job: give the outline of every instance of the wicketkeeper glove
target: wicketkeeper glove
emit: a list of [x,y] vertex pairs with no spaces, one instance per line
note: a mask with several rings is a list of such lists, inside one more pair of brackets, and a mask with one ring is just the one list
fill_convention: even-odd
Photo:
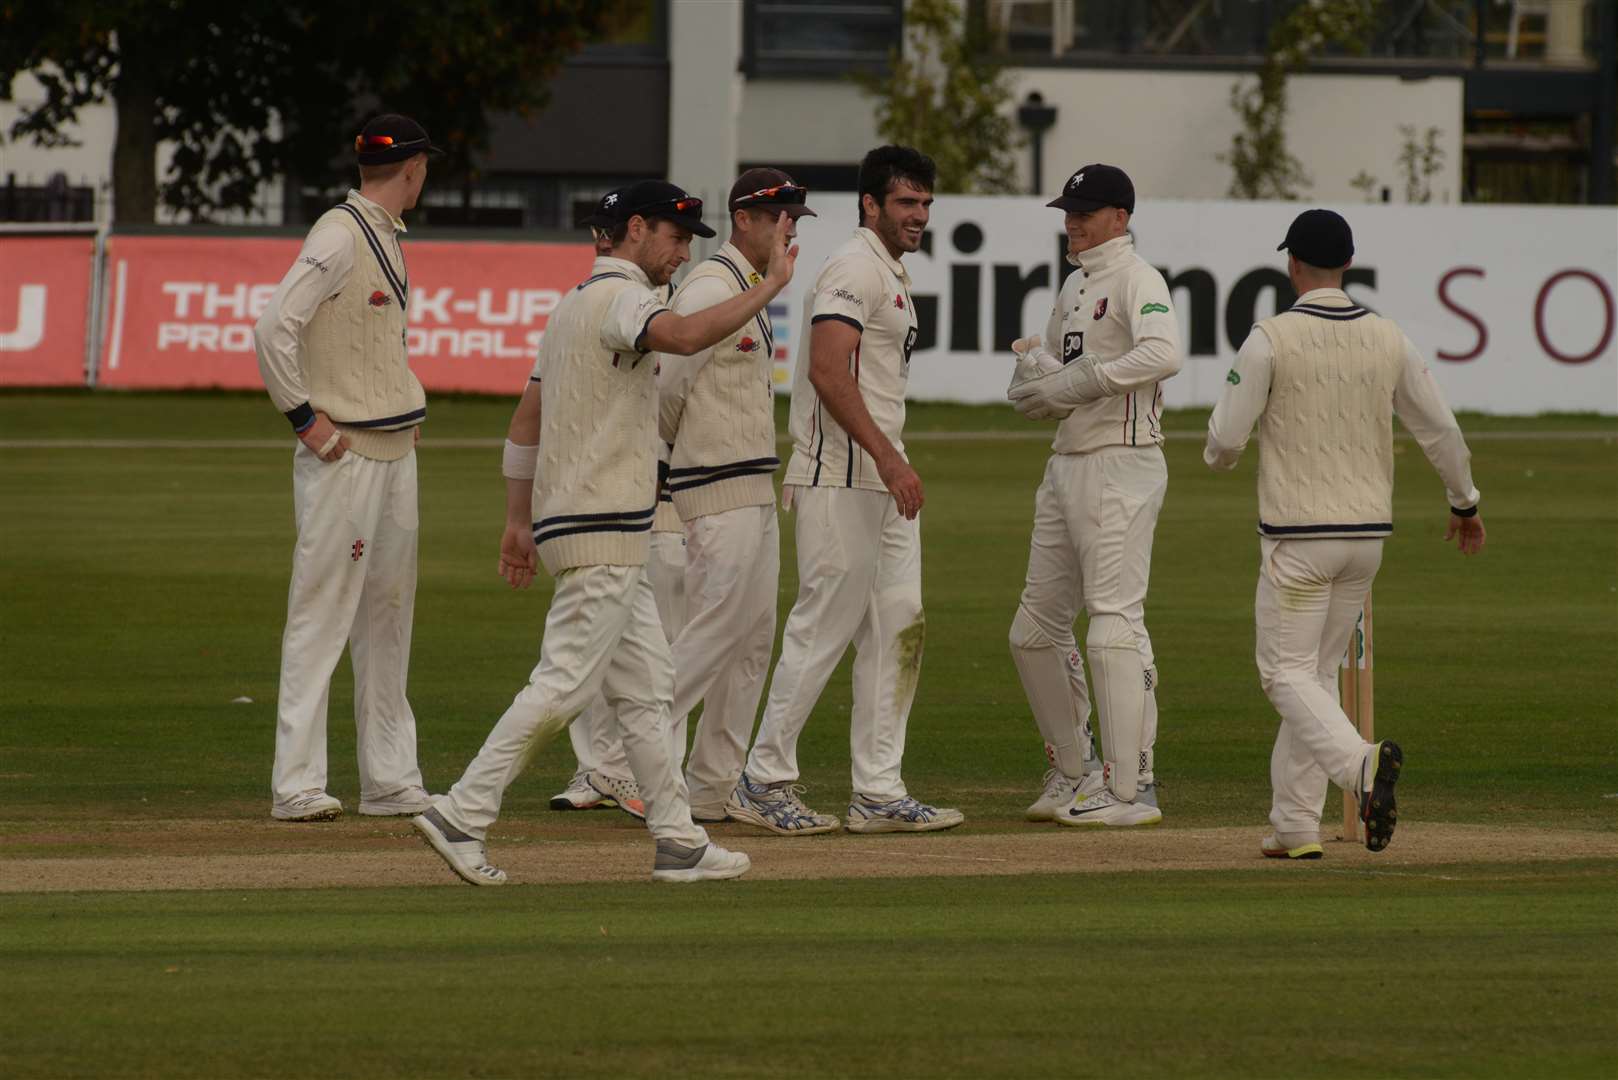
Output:
[[1040,337],[1035,335],[1014,341],[1011,347],[1017,358],[1010,384],[1013,387],[1048,373],[1060,370],[1062,362],[1042,347]]
[[1008,398],[1020,414],[1031,420],[1060,419],[1069,415],[1075,407],[1108,396],[1098,371],[1101,359],[1097,354],[1087,353],[1056,370],[1022,382],[1014,382],[1008,391]]

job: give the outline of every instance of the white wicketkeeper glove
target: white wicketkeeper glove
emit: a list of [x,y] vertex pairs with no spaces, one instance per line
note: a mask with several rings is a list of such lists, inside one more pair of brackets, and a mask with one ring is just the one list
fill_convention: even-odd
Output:
[[1061,361],[1041,346],[1041,339],[1037,334],[1029,337],[1015,340],[1011,347],[1017,359],[1008,392],[1020,384],[1061,369]]
[[1108,396],[1097,371],[1102,359],[1094,353],[1087,353],[1056,370],[1023,382],[1014,382],[1008,392],[1008,397],[1020,414],[1031,420],[1065,418],[1077,406]]

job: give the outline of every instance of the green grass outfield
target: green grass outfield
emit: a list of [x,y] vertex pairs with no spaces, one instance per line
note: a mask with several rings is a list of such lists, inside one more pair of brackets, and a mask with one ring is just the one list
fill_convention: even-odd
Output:
[[[1517,420],[1465,417],[1490,545],[1471,561],[1443,546],[1444,491],[1413,442],[1399,442],[1395,522],[1376,590],[1377,729],[1403,743],[1402,820],[1500,828],[1496,858],[1377,871],[1331,859],[1307,866],[1000,877],[762,880],[681,891],[634,883],[471,889],[234,890],[0,894],[0,1075],[689,1075],[1024,1076],[1050,1070],[1190,1076],[1611,1076],[1618,1070],[1618,858],[1526,862],[1510,841],[1516,827],[1612,838],[1618,826],[1618,421],[1567,415]],[[127,830],[191,821],[261,823],[267,811],[278,653],[291,551],[290,434],[259,395],[0,394],[0,883],[20,861],[131,854]],[[1019,834],[1044,763],[1006,648],[1046,446],[1033,438],[962,438],[964,432],[1028,432],[1009,409],[915,406],[911,455],[927,487],[923,534],[928,639],[905,767],[913,793],[966,811],[968,832]],[[1157,534],[1148,616],[1161,674],[1163,831],[1237,825],[1263,835],[1274,719],[1253,672],[1251,607],[1257,561],[1253,456],[1233,475],[1210,473],[1194,437],[1169,441],[1170,489]],[[502,436],[510,402],[435,398],[420,454],[422,534],[411,687],[428,785],[440,791],[457,776],[533,665],[549,583],[512,595],[493,571],[503,502],[497,448],[455,443]],[[800,748],[812,804],[837,813],[847,794],[848,663],[830,683]],[[557,819],[543,804],[572,769],[563,740],[510,790],[505,820],[542,831]],[[344,664],[331,691],[331,792],[355,804],[351,682]],[[600,839],[646,842],[613,815],[575,815],[568,824]],[[795,593],[790,518],[783,518],[782,617]],[[149,448],[72,445],[83,440],[226,442]],[[350,832],[275,834],[315,852]],[[396,828],[374,843],[429,859]],[[1170,430],[1195,432],[1205,413],[1170,413]],[[793,843],[727,832],[739,848]],[[944,838],[895,838],[909,852]]]

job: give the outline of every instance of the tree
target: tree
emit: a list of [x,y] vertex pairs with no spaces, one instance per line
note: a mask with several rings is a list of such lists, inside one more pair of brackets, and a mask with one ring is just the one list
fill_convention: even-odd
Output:
[[856,80],[876,101],[877,128],[883,139],[920,148],[938,163],[938,191],[958,193],[1010,193],[1019,190],[1013,154],[1020,140],[1009,111],[1013,90],[978,33],[968,31],[960,6],[953,0],[910,0],[905,9],[906,52],[893,51],[886,76],[856,75]]
[[[46,98],[15,121],[9,138],[31,137],[38,145],[72,145],[67,128],[87,104],[111,100],[116,106],[117,134],[113,151],[114,219],[122,224],[153,222],[158,200],[194,221],[204,221],[221,208],[247,208],[260,184],[278,174],[316,176],[329,171],[367,115],[386,110],[416,116],[449,153],[451,168],[463,169],[487,135],[489,112],[527,112],[546,103],[548,79],[563,60],[628,8],[627,0],[402,0],[386,5],[343,5],[304,0],[17,0],[0,4],[0,89],[20,73],[31,72],[43,83]],[[156,176],[156,146],[165,139],[175,143],[175,155],[159,186]]]
[[1229,98],[1242,126],[1233,137],[1230,151],[1218,157],[1232,167],[1233,175],[1228,194],[1232,198],[1293,200],[1312,183],[1301,164],[1287,149],[1284,128],[1287,105],[1286,79],[1326,46],[1336,45],[1358,53],[1375,20],[1376,0],[1309,0],[1294,8],[1272,26],[1256,82],[1233,84]]

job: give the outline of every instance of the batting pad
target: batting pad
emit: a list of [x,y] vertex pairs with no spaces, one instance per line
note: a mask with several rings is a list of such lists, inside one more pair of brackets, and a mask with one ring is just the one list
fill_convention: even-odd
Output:
[[1145,672],[1134,631],[1127,619],[1113,612],[1091,616],[1087,637],[1087,649],[1097,685],[1096,691],[1103,752],[1110,789],[1120,800],[1135,801],[1139,782],[1146,706]]
[[1090,706],[1088,689],[1076,643],[1070,638],[1064,645],[1052,641],[1020,604],[1008,635],[1012,656],[1040,733],[1051,750],[1054,765],[1067,777],[1077,778],[1096,767],[1090,746],[1086,723]]

